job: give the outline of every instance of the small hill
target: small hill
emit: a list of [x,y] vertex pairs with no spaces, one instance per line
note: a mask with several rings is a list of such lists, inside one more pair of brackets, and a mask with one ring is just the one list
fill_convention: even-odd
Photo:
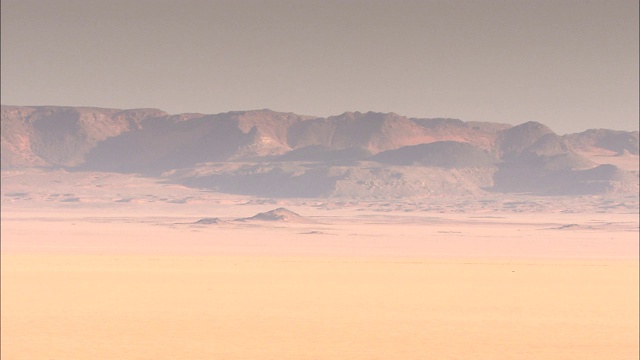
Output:
[[278,222],[301,223],[308,223],[312,221],[296,213],[285,208],[279,208],[267,212],[259,213],[252,217],[237,219],[243,221],[261,221]]
[[407,166],[414,165],[418,165],[432,167],[457,168],[476,167],[489,167],[494,165],[498,160],[494,158],[488,153],[470,144],[461,142],[449,141],[442,141],[411,146],[406,146],[395,150],[391,150],[380,153],[370,159],[382,163]]
[[[481,149],[490,151],[494,149],[494,145],[498,136],[505,130],[512,126],[504,124],[480,122],[467,122],[457,119],[436,118],[430,119],[425,119],[411,118],[412,121],[423,128],[435,141],[452,141],[469,143]],[[414,145],[412,144],[403,144],[406,145]]]
[[[572,187],[577,187],[579,182],[575,177],[576,171],[592,168],[595,164],[574,151],[564,138],[557,135],[541,124],[529,122],[507,130],[511,134],[503,134],[501,146],[503,163],[499,165],[499,170],[494,177],[494,185],[493,189],[502,192],[525,192],[535,194],[556,194],[573,193]],[[585,194],[590,193],[596,194],[605,192],[606,187],[591,187],[581,191]]]
[[371,152],[363,148],[358,148],[356,147],[334,150],[326,146],[320,145],[312,145],[293,150],[279,156],[273,158],[274,161],[295,161],[318,162],[329,162],[352,161],[364,160],[371,156]]
[[203,218],[199,220],[193,223],[193,224],[206,225],[213,224],[217,224],[224,223],[224,221],[218,218]]
[[588,169],[574,169],[567,167],[549,170],[537,168],[516,163],[507,163],[502,165],[494,178],[494,190],[501,192],[523,192],[541,195],[596,195],[612,193],[638,193],[639,181],[638,175],[609,164],[602,165]]
[[608,150],[621,154],[627,153],[635,155],[639,155],[639,131],[630,132],[605,129],[591,129],[580,133],[565,135],[564,138],[573,146],[577,149],[584,151],[592,151],[596,148]]
[[637,194],[639,189],[639,179],[637,174],[623,170],[614,165],[604,164],[591,169],[575,171],[572,171],[563,176],[564,181],[561,186],[549,192],[554,195],[588,195],[612,193],[633,193]]
[[575,169],[587,169],[596,165],[574,151],[572,147],[566,143],[564,138],[552,133],[543,136],[530,146],[520,151],[520,154],[516,157],[512,157],[511,160],[527,166],[534,166],[540,171]]
[[533,145],[546,135],[553,134],[553,131],[546,126],[536,122],[530,121],[504,130],[496,140],[496,146],[501,159],[508,161],[519,157],[523,151]]

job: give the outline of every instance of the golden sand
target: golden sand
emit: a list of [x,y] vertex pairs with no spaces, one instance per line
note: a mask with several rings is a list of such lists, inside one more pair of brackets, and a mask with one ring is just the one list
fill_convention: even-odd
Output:
[[[318,226],[318,233],[307,234],[308,230],[297,225],[240,227],[171,227],[140,223],[94,223],[78,220],[6,220],[2,223],[2,359],[504,359],[637,359],[639,355],[637,232],[617,232],[542,230],[539,224],[502,225],[502,234],[481,224],[452,225],[344,224]],[[530,253],[526,243],[533,243],[538,252]],[[555,243],[564,236],[566,244]]]

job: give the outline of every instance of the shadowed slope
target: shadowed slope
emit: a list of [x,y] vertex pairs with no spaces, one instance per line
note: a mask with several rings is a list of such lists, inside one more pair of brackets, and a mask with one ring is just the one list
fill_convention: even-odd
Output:
[[382,152],[371,158],[371,160],[383,163],[408,166],[413,165],[450,168],[479,167],[492,166],[498,161],[486,152],[473,146],[472,144],[450,141],[445,141],[404,147],[394,150]]
[[630,132],[610,130],[606,129],[591,129],[580,133],[565,135],[564,138],[573,146],[578,149],[588,151],[595,147],[612,151],[621,154],[625,152],[636,155],[639,155],[639,131]]
[[100,142],[138,128],[145,119],[164,116],[168,114],[156,109],[139,109],[127,110],[73,107],[28,107],[2,106],[1,114],[2,134],[2,168],[11,167],[50,166],[76,166],[84,162],[87,154]]
[[435,140],[424,129],[405,117],[395,114],[348,112],[337,116],[310,120],[292,126],[289,133],[289,142],[293,148],[298,148],[313,145],[319,145],[338,150],[356,147],[363,148],[374,153],[407,145],[418,144]]
[[505,130],[500,134],[496,141],[496,147],[500,158],[507,161],[511,160],[517,157],[526,149],[533,145],[545,135],[554,133],[545,125],[531,121]]

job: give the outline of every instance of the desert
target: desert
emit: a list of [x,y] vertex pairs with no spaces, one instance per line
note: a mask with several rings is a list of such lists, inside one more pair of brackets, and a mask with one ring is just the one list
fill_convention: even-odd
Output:
[[594,195],[579,197],[487,193],[482,196],[402,199],[270,198],[213,192],[129,174],[32,169],[2,171],[2,304],[2,358],[127,359],[341,359],[437,358],[524,359],[632,359],[638,357],[638,225],[637,198],[632,194]]
[[639,85],[640,1],[355,0],[164,0],[0,0],[0,359],[5,360],[397,360],[635,360],[640,358],[640,178]]

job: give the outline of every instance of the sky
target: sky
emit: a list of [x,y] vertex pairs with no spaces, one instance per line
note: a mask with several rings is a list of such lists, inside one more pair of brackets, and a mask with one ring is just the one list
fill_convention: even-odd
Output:
[[328,116],[350,111],[392,112],[410,117],[428,118],[444,117],[515,124],[537,120],[561,134],[596,128],[638,130],[639,106],[639,15],[638,0],[512,0],[386,1],[326,0],[322,1],[264,0],[201,1],[191,0],[1,0],[1,101],[3,105],[53,105],[122,108],[159,108],[170,113],[216,113],[239,110],[269,109],[306,115]]

